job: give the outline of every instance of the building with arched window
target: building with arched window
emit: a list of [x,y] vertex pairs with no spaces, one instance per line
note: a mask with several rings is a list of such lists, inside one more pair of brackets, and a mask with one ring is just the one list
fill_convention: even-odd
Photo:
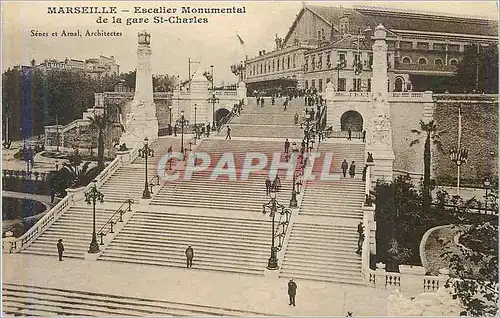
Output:
[[387,31],[389,89],[444,92],[452,85],[452,78],[467,46],[477,43],[484,46],[498,44],[498,21],[477,18],[425,13],[391,9],[368,7],[343,8],[330,6],[304,5],[284,38],[279,40],[274,51],[262,54],[246,61],[248,70],[252,70],[254,65],[267,61],[276,61],[277,67],[264,74],[247,71],[245,80],[251,91],[253,87],[280,87],[286,85],[301,89],[313,87],[318,88],[318,83],[322,83],[321,90],[325,90],[327,82],[332,82],[336,90],[356,91],[371,90],[371,50],[373,31],[378,24],[383,24]]

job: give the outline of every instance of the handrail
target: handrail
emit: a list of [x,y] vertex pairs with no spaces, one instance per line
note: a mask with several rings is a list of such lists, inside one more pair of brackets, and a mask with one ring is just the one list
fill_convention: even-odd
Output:
[[33,226],[25,233],[21,236],[17,238],[11,240],[11,246],[8,253],[15,253],[20,251],[23,249],[33,241],[40,235],[41,235],[48,225],[52,224],[62,214],[71,207],[73,200],[71,200],[71,195],[67,195],[51,209]]
[[[97,232],[101,237],[101,245],[102,243],[102,238],[109,233],[114,233],[113,230],[113,225],[117,223],[118,222],[123,222],[122,218],[124,213],[126,212],[130,212],[131,210],[131,205],[135,202],[131,199],[126,199],[113,214],[106,222]],[[111,225],[109,230],[105,232],[103,232],[104,228],[109,224]],[[126,211],[122,210],[122,207],[126,204],[128,204],[128,208]],[[113,221],[114,217],[118,214],[117,213],[119,214],[119,218],[118,221]]]

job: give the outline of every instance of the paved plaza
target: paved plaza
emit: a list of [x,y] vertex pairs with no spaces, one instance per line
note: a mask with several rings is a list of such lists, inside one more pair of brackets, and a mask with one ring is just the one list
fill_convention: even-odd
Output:
[[307,316],[345,316],[348,310],[359,316],[385,316],[385,308],[390,291],[380,290],[362,286],[353,286],[311,281],[296,281],[298,286],[296,301],[297,307],[288,306],[287,279],[236,274],[229,274],[196,270],[196,258],[192,269],[181,269],[165,267],[116,263],[112,262],[69,259],[59,262],[57,258],[57,252],[54,247],[54,257],[17,254],[4,254],[2,278],[4,283],[10,283],[48,287],[144,298],[158,300],[163,300],[258,312],[268,315]]

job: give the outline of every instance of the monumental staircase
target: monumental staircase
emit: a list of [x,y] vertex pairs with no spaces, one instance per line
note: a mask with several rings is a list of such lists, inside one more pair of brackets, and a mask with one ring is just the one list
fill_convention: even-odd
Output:
[[29,285],[13,284],[3,282],[2,287],[2,307],[4,316],[8,315],[19,316],[124,316],[224,316],[266,316],[270,313],[264,313],[227,308],[169,301],[100,293],[76,290],[71,288],[63,289]]
[[[68,210],[34,241],[28,248],[21,251],[21,253],[43,255],[57,257],[57,249],[56,245],[59,239],[63,239],[63,243],[65,247],[64,257],[78,258],[83,259],[84,253],[88,251],[92,236],[93,227],[92,206],[83,204],[72,207]],[[96,206],[96,227],[98,231],[108,220],[117,209],[109,209],[101,208],[99,202]]]
[[[328,152],[333,153],[333,158],[329,173],[335,176],[334,180],[323,181],[319,180],[323,164],[324,155],[316,161],[312,170],[317,180],[307,182],[303,195],[300,209],[294,221],[286,250],[283,259],[280,277],[327,281],[345,284],[362,284],[361,265],[361,257],[356,253],[358,240],[357,225],[363,218],[362,206],[364,202],[364,185],[361,174],[364,161],[364,145],[358,141],[329,141],[320,143],[318,149],[323,155]],[[354,178],[341,178],[340,162],[345,158],[358,163],[357,174]]]
[[269,219],[261,215],[255,218],[251,218],[246,215],[236,214],[230,217],[198,214],[168,213],[168,207],[154,210],[138,210],[98,260],[176,267],[186,267],[185,250],[189,244],[194,250],[193,268],[199,269],[241,273],[263,275],[268,255],[269,246],[269,228],[271,227]]
[[[265,181],[271,167],[271,162],[274,155],[279,156],[281,161],[285,162],[283,154],[283,141],[261,141],[204,139],[194,154],[199,153],[207,153],[210,158],[210,164],[206,170],[195,172],[191,178],[187,179],[181,176],[178,180],[165,183],[159,192],[151,201],[151,205],[170,206],[176,206],[192,208],[221,209],[235,211],[235,215],[240,211],[260,213],[266,194]],[[266,154],[267,164],[265,168],[259,172],[249,173],[247,181],[241,178],[244,165],[251,162],[246,162],[247,154],[252,152]],[[212,176],[216,176],[218,172],[217,166],[224,155],[234,159],[235,177],[220,174],[215,181]],[[288,193],[292,191],[291,180],[286,177],[286,170],[280,170],[276,173],[280,176],[282,186],[281,192]]]
[[[265,98],[264,107],[257,106],[254,98],[249,98],[249,104],[245,106],[240,116],[234,116],[229,124],[232,130],[232,136],[237,137],[247,137],[251,136],[255,137],[274,138],[303,138],[303,133],[299,125],[294,125],[294,116],[297,112],[301,119],[303,115],[304,103],[304,98],[295,98],[290,101],[286,111],[283,106],[284,98],[277,98],[275,106],[271,106],[271,98]],[[226,135],[226,128],[223,126],[219,135]]]
[[[139,156],[134,160],[132,164],[125,165],[121,167],[103,184],[99,190],[104,194],[106,201],[115,202],[122,202],[128,199],[133,199],[136,203],[142,197],[145,181],[145,159]],[[180,140],[177,138],[162,137],[154,141],[150,146],[154,150],[155,156],[153,157],[148,157],[148,180],[158,175],[157,164],[161,158],[166,154],[169,147],[172,146],[174,151],[180,151]]]
[[[175,161],[174,168],[182,177],[175,181],[162,181],[158,191],[154,191],[151,201],[135,205],[128,221],[99,257],[97,261],[111,261],[177,267],[186,267],[184,250],[190,244],[195,250],[194,269],[263,275],[269,252],[270,218],[262,215],[262,205],[267,202],[265,180],[271,169],[270,163],[275,153],[284,163],[283,146],[284,138],[299,142],[303,134],[299,126],[293,125],[293,115],[297,112],[301,115],[303,99],[292,100],[286,113],[282,110],[282,102],[278,98],[274,108],[267,99],[264,108],[248,105],[239,117],[230,122],[234,134],[240,127],[250,127],[239,130],[242,137],[226,141],[219,136],[203,140],[191,154],[207,153],[211,159],[209,167],[202,171],[195,171],[190,179],[184,180],[186,161]],[[361,220],[364,188],[361,176],[364,160],[364,144],[357,140],[328,140],[319,144],[316,151],[334,153],[330,173],[340,175],[340,164],[344,158],[357,163],[357,177],[323,182],[306,182],[299,198],[300,209],[294,216],[282,251],[279,276],[285,277],[355,284],[361,284],[361,259],[355,252],[357,245],[357,225]],[[91,207],[80,203],[70,208],[23,252],[55,256],[57,239],[64,239],[66,249],[65,256],[83,258],[91,237]],[[132,163],[121,166],[100,187],[108,206],[98,207],[97,220],[98,229],[116,210],[112,205],[130,198],[139,201],[144,187],[144,158],[136,158]],[[179,151],[179,138],[160,138],[151,145],[157,156],[148,160],[148,179],[157,174],[157,163],[171,145],[174,151]],[[249,152],[264,153],[268,160],[264,169],[251,173],[245,181],[240,178]],[[292,181],[286,175],[287,170],[279,169],[282,188],[279,197],[279,202],[287,205],[292,191]],[[236,179],[223,174],[221,169],[228,169],[227,165],[217,166],[224,153],[234,160]],[[294,134],[272,135],[274,127],[279,127],[279,131],[290,128]],[[322,170],[322,158],[318,158],[312,170],[315,174]],[[216,179],[212,178],[214,172],[220,174]],[[200,160],[196,160],[197,165],[203,164]],[[266,139],[278,136],[277,140]]]

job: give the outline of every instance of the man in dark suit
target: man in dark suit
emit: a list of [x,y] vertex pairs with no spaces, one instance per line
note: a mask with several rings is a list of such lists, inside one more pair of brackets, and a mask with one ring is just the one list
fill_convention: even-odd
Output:
[[187,259],[187,268],[191,268],[192,266],[192,261],[194,257],[194,252],[191,246],[187,246],[189,247],[185,250],[185,254]]
[[57,245],[58,253],[59,257],[59,261],[63,261],[63,258],[64,246],[62,242],[62,239],[59,239]]
[[290,280],[288,283],[288,289],[289,301],[290,299],[289,305],[291,305],[295,306],[295,299],[297,287],[297,284],[292,280],[294,279],[290,279]]

